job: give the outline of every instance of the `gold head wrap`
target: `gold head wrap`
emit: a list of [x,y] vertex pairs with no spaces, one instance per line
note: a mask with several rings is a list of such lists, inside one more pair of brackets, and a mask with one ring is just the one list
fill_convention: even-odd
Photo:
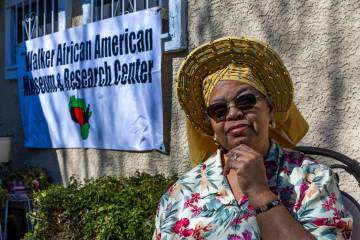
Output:
[[266,90],[263,84],[259,78],[255,73],[253,73],[250,67],[243,65],[239,65],[231,62],[228,66],[223,69],[216,71],[215,73],[211,74],[204,79],[203,86],[203,96],[206,106],[209,106],[210,96],[213,89],[217,83],[221,80],[229,80],[238,81],[249,85],[257,90],[265,96],[268,97]]
[[274,105],[275,112],[274,116],[275,124],[275,128],[269,126],[269,136],[283,147],[294,147],[306,133],[308,129],[308,125],[298,110],[293,102],[293,85],[289,74],[280,57],[266,44],[252,39],[233,37],[219,39],[201,46],[192,51],[184,61],[179,69],[177,77],[177,91],[178,97],[187,117],[187,129],[190,155],[193,165],[200,163],[216,151],[216,147],[213,137],[213,132],[206,115],[206,107],[209,103],[210,94],[218,81],[223,80],[232,80],[241,82],[250,85],[265,96],[271,98]]

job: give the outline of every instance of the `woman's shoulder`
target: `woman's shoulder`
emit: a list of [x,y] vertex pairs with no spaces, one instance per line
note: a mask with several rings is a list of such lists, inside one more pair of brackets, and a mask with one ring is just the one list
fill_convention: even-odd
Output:
[[[313,234],[316,238],[320,238],[331,235],[335,238],[337,236],[342,239],[348,239],[351,232],[352,219],[348,212],[344,210],[340,191],[338,186],[338,182],[335,174],[329,166],[320,163],[315,159],[296,150],[284,149],[284,167],[292,167],[292,170],[288,176],[282,178],[292,185],[291,195],[286,198],[289,210],[299,222],[307,222],[303,226]],[[281,193],[286,196],[285,191]]]
[[301,167],[304,162],[306,163],[308,162],[316,164],[317,163],[315,159],[310,156],[306,155],[302,152],[298,151],[294,149],[282,148],[284,164],[290,165],[294,167]]
[[218,152],[216,152],[203,162],[197,165],[189,171],[183,174],[179,179],[180,183],[185,183],[189,181],[194,181],[196,182],[200,180],[201,176],[208,175],[206,176],[211,175],[216,172],[219,172],[219,168],[221,168],[220,160],[219,157],[220,157]]
[[321,163],[316,159],[311,156],[307,155],[300,151],[293,149],[282,148],[283,154],[283,164],[295,168],[295,167],[302,168],[309,170],[313,168],[318,168],[326,170],[332,170],[326,165]]
[[299,151],[291,149],[283,149],[283,169],[287,169],[291,180],[294,183],[300,181],[304,181],[317,183],[323,185],[327,185],[329,181],[333,181],[334,173],[330,167],[326,165],[321,163],[317,160],[312,157],[305,154]]
[[215,153],[205,161],[199,164],[190,170],[181,175],[176,182],[172,185],[170,187],[164,194],[162,198],[170,199],[174,199],[179,197],[181,194],[183,199],[185,195],[190,195],[199,192],[203,186],[203,182],[206,181],[213,176],[213,179],[220,171],[218,161],[219,161],[217,152]]

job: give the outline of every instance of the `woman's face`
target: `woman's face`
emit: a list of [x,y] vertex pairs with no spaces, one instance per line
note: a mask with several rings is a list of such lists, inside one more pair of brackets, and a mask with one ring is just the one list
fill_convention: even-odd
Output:
[[[268,127],[273,113],[273,109],[268,102],[260,93],[250,86],[237,81],[228,81],[222,80],[216,84],[210,96],[209,107],[213,104],[226,103],[228,107],[228,111],[221,120],[216,121],[210,117],[210,121],[217,140],[222,147],[228,150],[230,150],[240,144],[245,144],[259,152],[267,151],[269,140]],[[245,107],[243,111],[236,107],[234,100],[237,102],[249,93],[253,93],[257,96],[256,103],[253,107]]]

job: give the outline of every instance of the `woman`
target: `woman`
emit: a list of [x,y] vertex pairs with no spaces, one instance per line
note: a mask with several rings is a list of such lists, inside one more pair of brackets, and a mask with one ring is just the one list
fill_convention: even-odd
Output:
[[[332,171],[326,166],[318,164],[304,154],[282,147],[293,147],[307,132],[308,126],[293,102],[293,86],[289,74],[279,56],[266,44],[250,39],[231,37],[219,39],[201,46],[191,52],[179,69],[177,80],[178,97],[187,117],[190,154],[193,162],[205,161],[181,177],[161,198],[157,213],[154,239],[294,239],[348,239],[351,233],[352,221],[351,216],[344,211],[338,187]],[[216,145],[218,150],[213,150]]]

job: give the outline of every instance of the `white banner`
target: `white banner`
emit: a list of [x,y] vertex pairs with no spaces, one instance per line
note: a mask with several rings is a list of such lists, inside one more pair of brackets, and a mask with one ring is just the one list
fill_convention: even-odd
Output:
[[22,120],[25,137],[25,147],[46,148],[89,148],[131,150],[149,150],[156,149],[164,152],[163,135],[163,122],[161,80],[161,23],[160,12],[153,8],[88,24],[27,41],[18,48],[17,55],[18,77]]

